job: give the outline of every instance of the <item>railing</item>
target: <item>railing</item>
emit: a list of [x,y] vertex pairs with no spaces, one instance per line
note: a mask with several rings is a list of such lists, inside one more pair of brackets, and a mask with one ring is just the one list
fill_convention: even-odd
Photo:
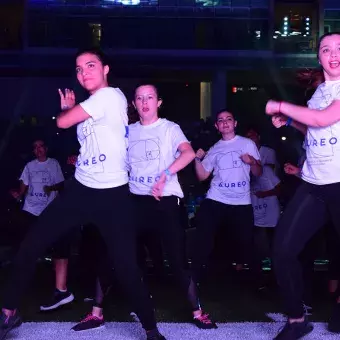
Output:
[[160,7],[164,6],[187,7],[221,7],[244,8],[269,8],[269,0],[28,0],[30,6],[37,6],[37,5],[46,7],[57,6],[88,6],[92,7],[99,6],[111,7],[122,6],[158,6]]

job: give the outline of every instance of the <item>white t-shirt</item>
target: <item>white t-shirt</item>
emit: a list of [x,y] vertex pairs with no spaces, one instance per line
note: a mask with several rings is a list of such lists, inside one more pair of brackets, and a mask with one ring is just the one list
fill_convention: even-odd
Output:
[[24,210],[38,217],[46,207],[53,201],[57,194],[57,191],[52,191],[49,196],[43,191],[44,186],[49,186],[57,184],[64,181],[64,177],[59,164],[57,160],[49,158],[44,162],[40,162],[37,160],[33,160],[26,165],[21,175],[20,179],[28,188],[23,209]]
[[[322,185],[340,182],[340,121],[330,126],[320,128],[312,127],[308,127],[305,141],[306,155],[307,159],[304,163],[302,171],[302,179],[307,182],[318,185]],[[317,110],[321,110],[326,108],[335,100],[340,100],[340,81],[326,81],[319,86],[308,103],[308,107]]]
[[204,169],[209,172],[213,172],[213,178],[211,182],[210,188],[207,194],[207,198],[226,204],[235,205],[247,205],[251,204],[250,191],[250,165],[245,164],[241,159],[240,156],[244,154],[248,154],[252,156],[257,160],[260,160],[260,156],[257,147],[254,142],[249,139],[237,135],[231,140],[226,141],[221,140],[214,145],[208,152],[202,162]]
[[254,215],[254,220],[255,226],[264,227],[275,227],[277,223],[280,216],[280,205],[277,196],[271,196],[264,198],[258,198],[255,194],[255,192],[262,191],[266,191],[274,189],[280,182],[279,178],[275,174],[272,168],[267,165],[263,165],[263,174],[259,177],[253,177],[251,183],[251,193],[252,191],[251,199],[253,207]]
[[[159,119],[151,125],[141,125],[139,121],[129,126],[129,148],[128,152],[130,172],[129,181],[130,192],[139,195],[151,195],[152,187],[158,180],[163,171],[165,170],[174,162],[178,155],[178,148],[180,144],[189,142],[178,125],[165,119]],[[163,196],[170,196],[172,195],[183,198],[183,193],[175,173],[166,183],[163,192]]]
[[275,151],[274,150],[270,148],[265,146],[261,146],[259,150],[260,158],[261,156],[261,161],[262,165],[266,165],[271,164],[275,166],[277,164],[276,155]]
[[118,89],[107,87],[99,90],[79,105],[92,117],[77,125],[77,137],[80,144],[80,153],[77,160],[76,166],[75,177],[79,182],[88,187],[101,189],[102,188],[110,188],[123,185],[128,182],[127,163],[128,131],[127,101],[123,93]]

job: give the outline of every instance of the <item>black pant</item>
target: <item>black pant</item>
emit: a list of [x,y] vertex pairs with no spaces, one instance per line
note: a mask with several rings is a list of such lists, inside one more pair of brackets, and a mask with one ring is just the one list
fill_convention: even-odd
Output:
[[291,318],[299,318],[303,316],[304,312],[302,303],[304,289],[303,280],[303,276],[299,259],[299,255],[305,247],[308,242],[317,231],[324,226],[330,217],[338,233],[340,233],[340,183],[319,186],[303,182],[297,190],[287,207],[276,228],[274,243],[274,264],[277,280],[283,296],[287,315]]
[[96,290],[96,280],[99,276],[103,292],[107,292],[108,288],[112,285],[113,277],[113,270],[111,262],[109,259],[105,243],[98,228],[92,224],[83,225],[80,246],[80,257],[81,279],[83,283],[82,287],[87,297],[94,297]]
[[201,271],[204,264],[207,264],[209,257],[213,250],[215,235],[218,227],[222,224],[227,224],[231,226],[231,230],[238,248],[236,262],[241,264],[250,263],[250,259],[253,243],[253,236],[254,224],[253,209],[251,205],[229,205],[209,199],[205,199],[202,203],[196,218],[196,233],[194,245],[195,246],[195,250],[192,261],[193,266],[194,280],[199,282],[201,275]]
[[[149,232],[156,233],[160,236],[165,252],[170,263],[173,274],[175,279],[182,291],[186,296],[190,295],[189,288],[192,281],[189,273],[185,267],[185,231],[181,223],[180,216],[179,198],[174,196],[162,197],[160,201],[151,196],[133,195],[136,206],[136,212],[140,222],[139,225],[139,230],[140,234],[151,233]],[[197,305],[191,306],[194,310],[199,308],[197,299]],[[194,303],[196,297],[193,294],[191,303]]]
[[327,241],[327,251],[329,259],[328,276],[329,280],[340,280],[340,239],[338,234],[335,229],[335,228],[332,224],[328,224],[327,227],[326,235]]
[[106,244],[109,255],[116,272],[116,278],[130,299],[131,303],[143,326],[147,331],[156,327],[153,309],[149,295],[142,282],[136,259],[136,231],[134,225],[134,219],[135,211],[129,190],[127,185],[108,189],[95,189],[84,186],[74,179],[67,181],[64,191],[46,208],[21,245],[20,249],[14,263],[14,267],[4,295],[4,307],[12,310],[18,307],[21,298],[33,275],[36,259],[56,240],[60,238],[75,226],[87,223],[94,223],[98,228]]
[[[32,227],[36,222],[38,220],[39,216],[34,215],[22,209],[16,216],[15,224],[15,228],[10,232],[14,235],[10,238],[13,240],[12,245],[14,249],[16,253],[20,247],[21,242],[23,241],[28,233]],[[52,245],[48,251],[49,255],[50,253],[54,259],[67,259],[70,257],[70,253],[73,239],[73,234],[69,233],[67,235],[58,240]]]
[[[262,271],[262,263],[263,259],[267,257],[272,258],[272,242],[274,235],[275,231],[275,227],[261,227],[255,226],[253,235],[254,243],[254,270],[257,275],[261,275]],[[257,278],[261,279],[260,277]]]

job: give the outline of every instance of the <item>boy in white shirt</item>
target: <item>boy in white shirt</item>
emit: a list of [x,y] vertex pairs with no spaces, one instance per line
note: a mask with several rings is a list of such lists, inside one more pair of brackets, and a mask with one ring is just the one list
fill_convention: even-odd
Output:
[[[47,154],[48,149],[44,141],[39,139],[34,141],[33,146],[33,151],[36,159],[27,163],[20,177],[20,186],[19,190],[12,190],[11,195],[19,201],[25,195],[18,238],[19,243],[23,240],[29,229],[37,220],[39,216],[56,197],[59,191],[63,188],[64,178],[61,168],[57,160],[48,157]],[[68,261],[70,249],[70,241],[69,237],[65,237],[53,246],[53,253],[56,276],[56,289],[52,299],[46,304],[39,307],[42,311],[55,309],[74,300],[74,295],[67,290],[67,275]]]
[[213,174],[210,188],[205,199],[202,203],[196,218],[196,250],[193,256],[193,267],[195,280],[199,282],[202,266],[207,263],[209,256],[213,249],[215,234],[217,229],[222,223],[227,227],[233,228],[234,233],[237,237],[237,244],[239,248],[237,263],[249,263],[252,249],[254,219],[250,191],[250,174],[259,177],[262,173],[262,169],[259,152],[254,142],[249,139],[236,135],[235,129],[238,124],[232,113],[224,110],[217,114],[215,126],[223,137],[206,153],[201,149],[196,152],[195,169],[199,180],[203,181]]

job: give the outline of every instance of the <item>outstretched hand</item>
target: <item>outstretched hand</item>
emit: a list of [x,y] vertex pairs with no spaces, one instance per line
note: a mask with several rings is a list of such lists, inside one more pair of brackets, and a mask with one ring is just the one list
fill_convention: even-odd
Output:
[[64,110],[70,109],[75,106],[75,96],[74,91],[66,88],[65,91],[65,93],[63,93],[61,89],[58,89],[58,90],[60,97],[61,109]]

